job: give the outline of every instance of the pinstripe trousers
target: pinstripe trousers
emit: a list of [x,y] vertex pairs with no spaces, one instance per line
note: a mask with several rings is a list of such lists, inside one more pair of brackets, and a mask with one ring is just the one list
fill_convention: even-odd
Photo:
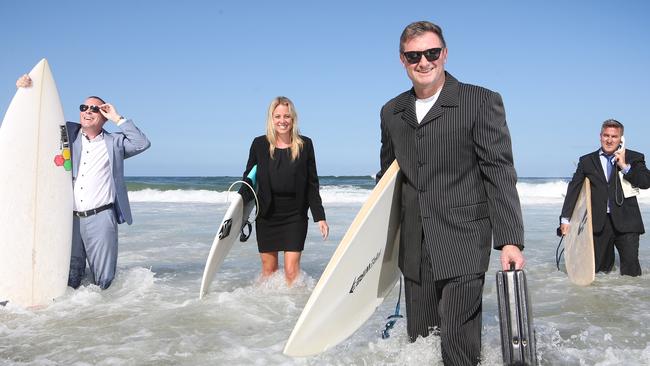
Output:
[[433,276],[430,259],[427,250],[423,250],[421,256],[420,275],[420,282],[416,282],[405,277],[405,296],[407,319],[407,330],[409,337],[412,342],[419,336],[426,337],[431,333],[438,334],[441,338],[442,359],[445,365],[476,365],[480,361],[482,316],[482,294],[484,282],[484,273],[473,274],[436,281]]

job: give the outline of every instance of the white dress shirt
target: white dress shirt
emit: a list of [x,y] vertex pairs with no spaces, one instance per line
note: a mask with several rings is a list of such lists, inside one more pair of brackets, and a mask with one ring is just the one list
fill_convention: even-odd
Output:
[[108,154],[103,132],[98,135],[93,139],[89,140],[86,134],[82,132],[82,147],[77,176],[74,185],[74,211],[85,211],[100,207],[115,201],[115,193]]

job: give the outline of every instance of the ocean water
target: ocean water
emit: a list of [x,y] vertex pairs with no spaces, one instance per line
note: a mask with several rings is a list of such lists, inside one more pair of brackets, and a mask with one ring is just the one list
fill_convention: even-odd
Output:
[[[236,244],[217,275],[206,298],[198,300],[202,271],[213,239],[228,204],[228,187],[235,177],[178,178],[150,177],[128,178],[135,224],[120,226],[120,250],[116,280],[107,291],[86,283],[78,290],[70,289],[50,306],[39,309],[23,309],[11,304],[0,308],[0,365],[438,365],[442,365],[439,339],[435,337],[421,338],[409,344],[404,320],[397,321],[389,339],[381,340],[381,332],[397,301],[397,287],[369,320],[346,341],[317,356],[304,358],[291,358],[282,354],[283,347],[301,311],[333,252],[374,185],[372,177],[356,177],[321,177],[321,191],[331,231],[330,238],[322,242],[315,224],[310,226],[302,262],[302,276],[295,286],[287,288],[281,273],[263,282],[259,278],[259,260],[254,235],[245,243]],[[537,339],[537,352],[541,365],[650,365],[650,241],[646,235],[641,237],[640,258],[644,275],[636,278],[622,277],[616,273],[598,274],[592,286],[580,287],[570,284],[565,274],[555,268],[556,228],[567,180],[524,178],[518,184],[526,230],[526,267]],[[495,283],[499,252],[493,251],[483,296],[482,365],[501,365],[501,355]],[[643,192],[640,199],[644,221],[650,224],[650,194]]]

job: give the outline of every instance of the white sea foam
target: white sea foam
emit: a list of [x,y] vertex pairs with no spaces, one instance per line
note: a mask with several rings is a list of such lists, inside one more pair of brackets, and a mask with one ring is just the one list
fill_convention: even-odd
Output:
[[[177,203],[226,203],[233,199],[233,194],[225,191],[195,190],[165,190],[145,189],[143,190],[128,192],[131,202],[154,202]],[[540,183],[518,182],[517,188],[522,204],[528,205],[545,204],[561,204],[565,197],[568,182],[564,180],[556,180],[548,182]],[[329,185],[321,187],[320,193],[324,204],[359,204],[365,202],[371,192],[370,190],[348,185]],[[650,203],[650,191],[643,189],[638,197],[639,202]]]
[[[346,340],[317,356],[294,358],[283,355],[282,350],[314,287],[357,212],[358,203],[326,206],[330,231],[329,240],[321,241],[316,224],[310,223],[301,264],[302,275],[295,285],[288,288],[281,270],[266,281],[258,281],[261,266],[255,234],[245,243],[236,243],[217,274],[206,298],[198,299],[203,268],[226,204],[133,202],[134,225],[120,225],[120,248],[116,278],[110,288],[103,291],[86,280],[78,290],[70,289],[50,306],[42,309],[22,309],[10,303],[0,309],[0,365],[110,365],[114,364],[207,365],[409,365],[420,364],[441,365],[439,337],[420,338],[411,344],[406,333],[406,319],[398,319],[387,340],[380,337],[389,316],[393,314],[398,296],[396,287],[362,327]],[[594,285],[587,287],[571,286],[564,272],[555,270],[554,251],[558,242],[554,234],[561,203],[524,206],[526,271],[533,312],[540,365],[648,365],[650,360],[650,333],[647,326],[650,322],[650,238],[641,235],[639,255],[644,276],[638,277],[621,276],[616,272],[597,275]],[[502,365],[500,335],[494,274],[500,266],[498,252],[493,251],[483,293],[482,366]],[[368,194],[368,189],[326,186],[323,190],[324,200],[330,200],[341,192],[343,197]],[[528,196],[550,193],[554,188],[533,182]],[[644,221],[650,222],[650,206],[641,204]]]
[[[202,190],[165,190],[145,189],[136,191],[129,192],[129,198],[131,202],[153,202],[176,203],[226,203],[233,199],[234,192]],[[323,186],[320,191],[321,197],[324,203],[334,204],[341,203],[364,203],[370,193],[370,190],[358,188],[351,186]]]
[[518,182],[517,187],[521,203],[524,204],[550,204],[561,203],[563,202],[567,187],[567,182],[559,180],[555,181],[542,183],[536,183]]
[[232,193],[206,190],[165,190],[145,189],[136,191],[129,192],[129,198],[131,202],[154,202],[177,203],[191,202],[210,203],[223,203],[228,202]]
[[371,191],[369,190],[347,185],[348,186],[321,186],[320,192],[323,203],[335,204],[340,203],[362,203],[366,201]]
[[[565,198],[568,182],[563,180],[558,180],[556,181],[541,183],[518,182],[517,188],[520,198],[522,204],[562,204]],[[638,201],[646,204],[650,203],[650,190],[641,190],[637,198]]]

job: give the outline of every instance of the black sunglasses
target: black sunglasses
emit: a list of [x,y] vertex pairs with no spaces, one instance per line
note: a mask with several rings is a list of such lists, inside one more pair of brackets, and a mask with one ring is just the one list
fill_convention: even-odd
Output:
[[93,105],[88,105],[82,104],[79,106],[79,110],[82,112],[86,112],[89,108],[91,112],[95,113],[99,113],[100,109],[99,106]]
[[419,63],[423,54],[429,62],[433,62],[439,58],[441,54],[442,48],[432,48],[422,51],[411,51],[403,52],[403,54],[408,63],[413,64]]

